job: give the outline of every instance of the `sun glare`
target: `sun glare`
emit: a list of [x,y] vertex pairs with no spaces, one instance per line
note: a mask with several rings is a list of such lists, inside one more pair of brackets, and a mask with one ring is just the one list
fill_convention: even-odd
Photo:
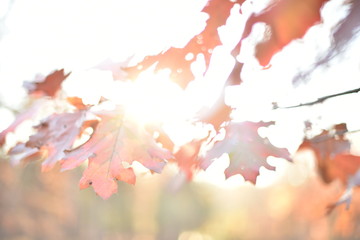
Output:
[[[100,70],[88,70],[74,71],[65,83],[64,87],[68,94],[81,97],[88,104],[96,104],[102,96],[114,103],[123,106],[125,110],[125,117],[142,125],[151,124],[161,124],[166,132],[177,146],[190,142],[192,139],[205,137],[211,128],[202,124],[193,124],[192,122],[202,110],[211,108],[218,98],[235,62],[229,51],[235,45],[243,26],[238,25],[244,15],[239,14],[239,6],[235,6],[230,17],[225,26],[219,28],[219,34],[223,45],[213,49],[212,57],[208,71],[204,74],[204,60],[201,55],[195,56],[190,53],[185,57],[197,60],[191,66],[196,79],[190,83],[186,89],[182,89],[170,79],[170,70],[162,70],[155,73],[151,68],[144,71],[135,80],[113,81],[110,71]],[[251,81],[247,82],[240,87],[228,87],[226,91],[226,103],[238,109],[239,115],[236,110],[233,115],[235,120],[259,120],[259,116],[263,116],[265,112],[271,112],[271,106],[267,105],[275,92],[269,92],[272,86],[264,84],[264,75],[258,71],[257,75],[253,73]],[[226,180],[222,171],[229,165],[229,159],[225,155],[214,162],[213,166],[209,167],[206,172],[201,172],[194,181],[204,181],[228,188],[233,188],[244,184],[244,179],[238,175]],[[275,181],[280,175],[262,168],[258,186],[267,186]],[[177,36],[177,45],[181,45],[186,36]],[[198,30],[200,26],[193,26],[192,35]],[[159,44],[154,44],[153,49],[159,49]],[[169,43],[164,43],[162,47],[168,47]],[[169,39],[171,34],[168,35],[162,39]],[[266,86],[259,89],[259,85]],[[149,51],[149,45],[145,51]],[[126,43],[131,47],[131,43]]]
[[[226,24],[218,29],[222,45],[214,48],[208,72],[204,75],[204,56],[191,54],[185,55],[188,60],[197,59],[191,66],[196,79],[190,83],[185,90],[181,88],[169,78],[169,70],[163,70],[155,73],[150,69],[141,73],[135,81],[126,80],[114,81],[111,71],[96,69],[95,66],[107,59],[124,63],[131,55],[133,61],[141,61],[145,55],[157,54],[172,46],[182,47],[196,34],[200,33],[206,24],[207,14],[199,12],[208,2],[204,0],[198,1],[156,0],[151,2],[144,0],[128,3],[112,0],[87,2],[83,0],[76,4],[69,0],[55,5],[35,0],[36,4],[21,0],[21,4],[15,5],[7,22],[10,31],[2,40],[0,62],[3,67],[0,73],[0,79],[6,79],[6,83],[0,80],[0,86],[4,86],[8,89],[9,82],[28,80],[39,72],[44,75],[52,70],[60,67],[72,73],[63,84],[63,88],[68,96],[77,96],[83,99],[85,104],[97,104],[102,96],[124,107],[126,113],[126,117],[141,124],[159,123],[176,143],[180,145],[190,141],[195,137],[203,137],[209,129],[205,126],[191,122],[202,111],[212,107],[220,95],[235,62],[230,52],[239,39],[245,18],[260,6],[245,2],[240,15],[239,5],[235,5]],[[271,70],[261,71],[251,64],[243,69],[242,76],[244,83],[240,86],[228,87],[226,91],[226,103],[237,109],[232,114],[233,120],[268,120],[275,116],[272,112],[270,102],[282,96],[287,97],[286,92],[292,87],[284,68],[281,73]],[[8,106],[15,105],[5,93],[1,93]],[[207,179],[219,179],[224,177],[216,177],[210,167]],[[277,57],[278,65],[286,65],[287,58]],[[86,2],[87,8],[82,10],[83,19],[78,18],[79,9]],[[241,182],[236,176],[224,182],[230,185],[234,182]],[[228,162],[226,159],[219,162],[225,166]],[[264,176],[274,176],[264,171]],[[259,119],[266,114],[268,119]],[[294,125],[288,124],[286,131]],[[27,39],[27,44],[23,44],[23,39]],[[29,26],[38,26],[29,30]],[[68,8],[71,2],[73,8]],[[28,19],[25,25],[23,19]]]
[[124,105],[127,116],[140,123],[150,123],[154,122],[161,123],[172,121],[176,119],[187,117],[186,109],[182,108],[183,91],[177,85],[170,81],[166,72],[160,72],[156,74],[149,71],[142,73],[136,81],[116,82],[111,87],[105,97],[106,97],[118,104]]

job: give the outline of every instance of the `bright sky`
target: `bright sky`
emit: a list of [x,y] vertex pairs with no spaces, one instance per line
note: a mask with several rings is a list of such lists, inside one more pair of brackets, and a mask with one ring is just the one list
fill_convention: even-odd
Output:
[[[171,46],[181,47],[195,34],[203,29],[207,16],[200,12],[206,0],[138,0],[134,1],[116,0],[65,0],[61,1],[49,0],[15,0],[4,26],[0,30],[0,100],[6,106],[17,108],[21,106],[25,93],[21,87],[24,80],[33,80],[36,74],[47,74],[55,69],[63,68],[73,72],[64,85],[69,94],[83,96],[87,102],[95,101],[101,94],[130,104],[128,109],[136,109],[131,113],[137,118],[142,119],[146,116],[153,116],[171,121],[191,115],[204,105],[210,105],[216,97],[217,91],[226,78],[234,62],[227,52],[240,33],[242,16],[233,14],[227,25],[220,30],[223,43],[230,45],[215,50],[209,74],[195,83],[184,93],[176,85],[167,83],[165,73],[154,76],[146,72],[135,85],[128,83],[112,83],[110,72],[90,69],[108,59],[126,62],[132,55],[139,61],[144,55],[155,54]],[[251,42],[239,58],[248,62],[243,72],[245,84],[227,89],[227,101],[239,109],[233,115],[238,120],[278,120],[277,126],[270,128],[266,133],[274,143],[293,151],[302,138],[302,125],[304,120],[322,118],[322,124],[327,125],[344,121],[348,122],[351,129],[360,129],[360,115],[355,113],[348,103],[360,100],[357,95],[344,97],[337,101],[330,100],[325,104],[308,109],[271,111],[271,102],[275,101],[282,105],[291,105],[314,100],[318,97],[359,87],[360,71],[360,60],[356,53],[360,52],[360,41],[354,41],[351,47],[340,59],[334,59],[330,69],[315,71],[310,82],[294,88],[292,78],[299,69],[304,69],[313,62],[314,56],[325,49],[331,44],[330,31],[336,22],[343,17],[346,11],[338,5],[344,0],[332,0],[323,10],[324,24],[310,29],[303,41],[295,41],[274,57],[271,68],[263,71],[252,58]],[[13,119],[11,112],[5,108],[0,108],[1,121],[0,130],[6,127]],[[263,6],[263,1],[254,1],[254,5],[248,4],[244,6],[243,12],[259,11]],[[2,17],[7,1],[2,0],[0,7]],[[278,133],[293,132],[286,139]],[[126,84],[127,90],[123,90]]]

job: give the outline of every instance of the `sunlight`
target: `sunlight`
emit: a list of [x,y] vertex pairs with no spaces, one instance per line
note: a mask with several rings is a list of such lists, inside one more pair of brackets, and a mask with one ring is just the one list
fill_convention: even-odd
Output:
[[138,122],[143,124],[148,123],[163,123],[176,120],[177,119],[185,119],[189,117],[186,111],[182,105],[183,92],[181,88],[169,80],[168,73],[165,71],[161,71],[156,74],[150,71],[144,71],[135,81],[115,82],[110,87],[104,97],[108,98],[116,103],[124,106],[126,111],[127,116]]
[[100,101],[101,97],[105,97],[108,90],[113,84],[113,80],[111,71],[104,71],[96,69],[90,69],[88,70],[77,70],[73,71],[63,84],[63,90],[65,91],[66,95],[71,97],[76,96],[82,99],[84,104],[96,105]]

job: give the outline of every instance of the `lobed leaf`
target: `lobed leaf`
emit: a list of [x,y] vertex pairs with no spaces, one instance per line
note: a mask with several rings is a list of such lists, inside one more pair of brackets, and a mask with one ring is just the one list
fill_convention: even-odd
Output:
[[229,153],[230,165],[225,171],[226,179],[237,174],[241,174],[245,179],[255,184],[257,176],[259,175],[259,169],[263,166],[270,170],[275,170],[275,168],[267,163],[266,159],[270,156],[287,159],[287,160],[291,161],[289,151],[284,148],[278,148],[272,145],[267,138],[263,138],[259,136],[257,130],[261,127],[266,127],[275,123],[271,122],[240,122],[236,123],[232,122],[225,127],[226,132],[224,140],[216,142],[212,148],[206,154],[201,161],[201,167],[205,169],[212,164],[213,161],[221,156],[225,153]]
[[71,169],[79,165],[88,158],[89,164],[82,177],[80,184],[81,188],[92,185],[96,193],[104,198],[108,198],[117,188],[114,187],[114,181],[119,180],[134,184],[135,182],[135,175],[132,169],[131,164],[135,161],[139,162],[151,171],[160,173],[165,165],[167,159],[171,158],[172,154],[167,150],[158,146],[153,138],[140,126],[125,119],[123,109],[117,109],[113,111],[105,111],[96,113],[100,120],[89,140],[82,145],[75,149],[67,152],[62,164],[62,170]]
[[53,72],[47,76],[41,81],[35,82],[24,82],[24,87],[28,90],[29,94],[44,96],[46,96],[55,97],[56,93],[61,89],[61,86],[62,82],[72,73],[65,74],[63,69],[60,70],[57,70]]
[[336,179],[341,179],[345,184],[350,177],[357,171],[360,166],[360,157],[358,156],[351,155],[350,151],[351,143],[346,139],[344,134],[348,131],[345,123],[334,125],[331,130],[324,130],[318,135],[310,139],[304,139],[303,143],[298,147],[298,152],[308,150],[314,152],[317,165],[318,171],[322,179],[325,183],[329,183]]
[[[36,153],[41,156],[44,160],[42,164],[42,170],[45,171],[49,170],[59,161],[65,156],[65,151],[71,149],[74,142],[80,134],[81,128],[85,119],[86,111],[80,111],[73,113],[69,113],[53,114],[46,119],[39,125],[35,127],[38,132],[31,136],[25,144],[20,143],[8,153],[14,157],[17,155],[19,156],[24,155],[23,160],[27,161],[28,157],[27,155],[31,153]],[[22,159],[16,159],[17,163]]]
[[[185,88],[194,77],[190,67],[193,62],[195,61],[198,54],[203,54],[205,61],[207,71],[210,61],[212,51],[216,46],[221,45],[221,42],[218,33],[217,28],[225,24],[230,14],[231,8],[237,3],[242,4],[244,0],[231,1],[227,0],[210,0],[204,8],[203,11],[209,15],[205,29],[199,34],[192,38],[184,48],[177,48],[173,47],[164,52],[154,56],[147,56],[143,61],[132,67],[124,68],[129,74],[130,78],[136,78],[140,72],[147,69],[151,66],[155,64],[155,71],[168,68],[171,70],[171,78],[182,87]],[[188,53],[194,56],[190,59],[187,59]]]

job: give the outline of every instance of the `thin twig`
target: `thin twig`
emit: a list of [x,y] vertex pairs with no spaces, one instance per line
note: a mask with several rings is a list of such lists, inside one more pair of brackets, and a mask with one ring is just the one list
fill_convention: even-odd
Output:
[[305,103],[301,103],[297,105],[282,107],[278,106],[277,102],[273,103],[273,109],[285,109],[296,108],[305,106],[309,106],[321,103],[330,98],[332,98],[340,96],[354,93],[358,93],[360,90],[360,88],[355,89],[351,90],[350,90],[343,92],[330,95],[329,95],[322,97],[318,98],[317,100]]
[[360,132],[360,129],[356,129],[358,130],[347,131],[346,133],[352,134],[350,133],[356,133]]

